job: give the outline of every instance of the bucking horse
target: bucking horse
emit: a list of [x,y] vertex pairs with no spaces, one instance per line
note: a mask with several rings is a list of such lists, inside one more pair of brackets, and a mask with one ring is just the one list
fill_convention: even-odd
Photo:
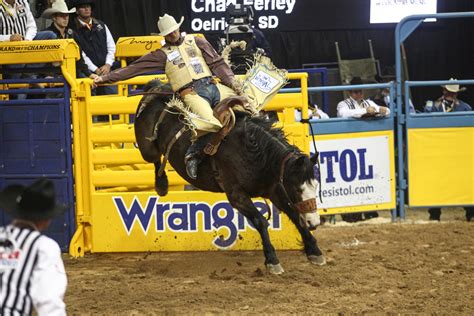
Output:
[[315,162],[295,146],[290,144],[281,129],[273,127],[273,122],[263,118],[236,112],[235,126],[221,143],[217,152],[211,156],[206,156],[199,166],[198,177],[194,180],[187,176],[184,159],[185,153],[191,142],[191,134],[185,131],[184,114],[169,107],[172,91],[165,85],[156,82],[149,85],[138,107],[134,124],[137,143],[143,158],[155,165],[155,188],[160,197],[168,194],[168,180],[162,164],[168,160],[178,174],[195,187],[205,191],[225,193],[231,205],[249,220],[258,231],[262,240],[266,268],[270,273],[279,274],[284,272],[269,237],[267,220],[257,209],[250,198],[259,197],[268,199],[280,210],[288,216],[301,235],[304,246],[304,251],[309,261],[316,265],[324,265],[326,261],[312,232],[320,223],[320,218],[316,208],[317,182],[313,169]]

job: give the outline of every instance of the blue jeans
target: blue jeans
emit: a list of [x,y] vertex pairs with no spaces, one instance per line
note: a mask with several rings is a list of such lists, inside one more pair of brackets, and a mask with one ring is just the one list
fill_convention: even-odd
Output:
[[[55,33],[51,31],[41,31],[36,33],[36,35],[33,40],[50,40],[57,39],[57,37]],[[12,65],[8,65],[4,66],[4,69],[21,69],[25,68],[29,69],[40,68],[44,67],[44,64],[16,64]],[[23,76],[22,75],[21,73],[14,73],[7,76],[7,77],[11,79],[19,79]],[[28,78],[35,79],[37,78],[37,74],[29,74],[25,76]],[[17,94],[17,99],[26,99],[27,95],[25,94],[19,94],[18,96]]]
[[[55,33],[51,31],[42,31],[37,33],[33,40],[48,40],[57,39],[57,37]],[[14,64],[12,65],[4,66],[4,69],[17,69],[28,68],[30,69],[35,68],[39,68],[44,67],[44,64]],[[21,78],[21,74],[20,73],[10,74],[9,78],[13,79],[17,79]],[[36,78],[37,76],[32,74],[31,78]]]
[[212,83],[210,83],[210,79],[205,78],[195,82],[194,85],[194,90],[197,94],[208,102],[211,106],[211,108],[214,108],[220,101],[220,93],[216,85]]
[[117,94],[118,92],[117,86],[100,86],[95,89],[95,94],[92,95],[106,95]]
[[55,33],[51,31],[39,31],[41,32],[37,32],[37,33],[33,40],[48,40],[57,39],[57,37]]

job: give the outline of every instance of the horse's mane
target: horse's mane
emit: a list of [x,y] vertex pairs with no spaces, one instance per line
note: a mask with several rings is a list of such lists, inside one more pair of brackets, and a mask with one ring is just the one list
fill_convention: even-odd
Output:
[[[243,120],[245,135],[245,147],[249,155],[251,161],[247,162],[260,169],[270,171],[274,174],[279,174],[281,161],[291,152],[296,154],[296,156],[300,157],[304,156],[300,149],[293,145],[289,144],[282,129],[273,127],[273,121],[259,117],[251,117]],[[295,165],[295,159],[289,161],[286,168],[301,182],[303,182],[313,178],[312,165],[309,159],[301,159],[299,165]]]

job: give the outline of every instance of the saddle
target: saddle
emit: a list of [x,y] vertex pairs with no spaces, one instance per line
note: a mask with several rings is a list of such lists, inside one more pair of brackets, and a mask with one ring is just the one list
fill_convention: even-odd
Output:
[[233,108],[238,108],[237,110],[244,108],[248,101],[245,97],[239,96],[233,96],[226,99],[217,104],[213,110],[214,117],[215,117],[220,121],[223,126],[218,132],[214,134],[209,143],[207,143],[204,149],[204,153],[211,156],[216,153],[222,141],[229,133],[235,125],[235,116]]

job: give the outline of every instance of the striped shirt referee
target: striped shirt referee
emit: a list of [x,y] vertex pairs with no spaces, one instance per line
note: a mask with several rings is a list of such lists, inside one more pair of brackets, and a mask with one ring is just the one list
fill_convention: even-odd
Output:
[[18,34],[22,36],[24,40],[33,40],[37,33],[37,27],[28,2],[27,0],[0,0],[0,41],[10,41],[11,35]]
[[60,247],[57,242],[41,233],[49,227],[54,217],[62,216],[68,208],[65,204],[57,203],[54,183],[46,178],[39,178],[30,185],[12,184],[0,191],[0,208],[13,218],[13,222],[5,227],[0,227],[0,315],[4,316],[17,315],[32,315],[33,308],[39,316],[44,316],[66,315],[65,305],[63,300],[67,285],[67,279],[61,255]]
[[27,225],[22,225],[15,222],[5,227],[0,227],[0,307],[0,315],[31,315],[33,308],[37,311],[38,315],[65,315],[65,306],[63,299],[67,284],[66,276],[58,244],[53,240]]

